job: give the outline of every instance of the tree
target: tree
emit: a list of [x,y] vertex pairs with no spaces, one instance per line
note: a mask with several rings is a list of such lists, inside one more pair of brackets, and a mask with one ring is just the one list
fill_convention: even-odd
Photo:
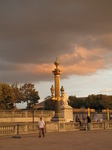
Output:
[[84,101],[84,105],[86,108],[90,107],[88,108],[93,108],[100,112],[102,109],[108,109],[106,108],[111,109],[112,109],[112,96],[102,95],[103,94],[95,95],[91,94],[93,95],[89,95]]
[[83,105],[83,99],[79,98],[78,98],[75,96],[69,96],[69,102],[68,103],[71,107],[76,108],[81,108]]
[[112,96],[103,95],[101,105],[102,103],[102,107],[105,109],[112,109]]
[[27,108],[33,108],[36,103],[38,103],[38,101],[40,98],[38,94],[38,91],[35,90],[34,86],[35,85],[30,83],[26,83],[20,88],[22,96],[22,101],[27,102]]
[[94,102],[96,100],[96,96],[92,94],[93,95],[89,95],[84,101],[84,104],[85,108],[94,108],[95,106],[95,104],[93,104],[93,100]]
[[2,100],[2,85],[0,83],[0,100]]
[[44,108],[46,110],[55,110],[55,101],[52,100],[50,96],[49,95],[46,99],[45,97],[45,101]]
[[15,83],[13,84],[12,85],[12,86],[14,94],[14,100],[15,106],[16,108],[16,103],[21,102],[22,97],[21,92],[19,87],[18,89],[18,85],[19,84]]
[[0,109],[9,109],[7,110],[15,108],[13,106],[14,99],[14,95],[13,88],[7,84],[5,83],[0,83]]
[[96,110],[100,111],[99,112],[103,109],[105,108],[102,106],[102,104],[104,96],[105,95],[100,94],[98,95],[96,95],[96,100],[94,102],[95,104],[94,105]]

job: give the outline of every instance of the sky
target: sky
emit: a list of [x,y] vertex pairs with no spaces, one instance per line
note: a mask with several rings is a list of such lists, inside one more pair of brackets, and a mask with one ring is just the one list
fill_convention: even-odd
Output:
[[60,83],[61,87],[63,85],[66,92],[68,96],[74,95],[78,97],[83,97],[87,96],[91,94],[103,94],[112,95],[112,86],[111,82],[112,74],[112,1],[110,0],[41,0],[0,0],[0,82],[5,82],[11,84],[15,82],[21,84],[27,83],[31,83],[35,84],[36,91],[39,91],[40,101],[44,100],[45,97],[51,95],[50,90],[52,84],[54,84],[54,76],[51,71],[55,69],[54,62],[57,58],[60,62],[60,68],[62,71]]

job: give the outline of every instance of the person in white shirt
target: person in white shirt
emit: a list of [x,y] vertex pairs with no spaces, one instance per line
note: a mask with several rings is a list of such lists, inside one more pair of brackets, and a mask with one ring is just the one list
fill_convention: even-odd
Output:
[[42,119],[41,117],[39,123],[38,121],[39,134],[39,139],[41,136],[41,132],[43,136],[44,138],[45,136],[45,130],[44,132],[45,127],[45,123]]

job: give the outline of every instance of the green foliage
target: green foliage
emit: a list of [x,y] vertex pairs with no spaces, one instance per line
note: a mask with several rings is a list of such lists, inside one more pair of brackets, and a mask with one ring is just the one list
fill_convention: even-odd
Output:
[[94,108],[95,106],[94,100],[95,101],[96,100],[96,96],[94,95],[90,95],[84,100],[84,104],[85,108]]
[[106,109],[112,109],[112,96],[110,96],[104,95],[101,103],[102,107]]
[[88,108],[93,108],[100,111],[103,109],[112,109],[112,96],[109,96],[100,94],[98,95],[90,95],[84,100],[84,104],[86,108],[90,107]]
[[75,96],[69,96],[69,105],[73,107],[74,108],[79,108],[83,107],[88,108],[92,108],[97,110],[100,111],[103,109],[112,109],[112,96],[102,95],[103,94],[96,95],[92,94],[85,98],[78,98]]
[[2,100],[2,86],[0,82],[0,100]]
[[40,98],[38,94],[38,91],[35,90],[34,86],[35,85],[30,83],[26,83],[20,88],[22,99],[22,101],[27,102],[27,108],[29,109],[30,108],[34,108],[35,104],[39,102],[38,101]]
[[[34,108],[35,104],[37,104],[39,99],[40,99],[38,92],[38,91],[35,90],[34,84],[29,83],[25,83],[24,85],[19,88],[17,83],[15,83],[11,86],[5,83],[0,83],[0,109],[12,109],[14,108],[13,104],[22,101],[27,102],[27,108]],[[106,109],[112,109],[112,96],[103,95],[101,94],[97,95],[91,94],[93,95],[90,95],[86,98],[78,98],[75,96],[69,96],[69,100],[68,104],[72,107],[75,108],[79,108],[83,107],[87,108],[91,108],[101,111],[99,110]],[[47,100],[45,102],[44,109],[49,110],[55,110],[55,101],[52,101],[50,97],[47,97]]]
[[83,105],[83,99],[79,98],[78,98],[75,96],[69,96],[69,103],[68,103],[71,107],[76,108],[81,108]]
[[0,109],[6,109],[10,110],[8,109],[13,109],[14,98],[14,94],[13,89],[12,87],[5,83],[0,83]]
[[13,83],[15,84],[12,84],[12,86],[14,94],[14,102],[17,103],[21,102],[22,96],[20,89],[21,88],[19,88],[17,83]]
[[55,110],[55,101],[51,100],[51,98],[49,96],[48,99],[47,98],[44,105],[44,109],[47,110]]
[[17,83],[12,84],[11,86],[5,83],[0,83],[0,109],[13,109],[14,107],[14,103],[20,103],[22,101],[27,102],[27,108],[34,108],[35,104],[39,102],[38,101],[40,98],[38,94],[38,90],[37,92],[34,87],[34,84],[29,83],[25,83],[22,87],[19,88]]

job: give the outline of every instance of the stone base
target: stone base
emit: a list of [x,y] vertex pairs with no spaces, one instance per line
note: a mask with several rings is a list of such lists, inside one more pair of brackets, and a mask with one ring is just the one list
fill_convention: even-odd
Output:
[[67,122],[73,121],[73,108],[68,105],[62,105],[61,108],[61,115],[65,120]]
[[56,121],[60,122],[61,121],[65,121],[65,118],[58,117],[54,117],[50,120],[52,121]]

